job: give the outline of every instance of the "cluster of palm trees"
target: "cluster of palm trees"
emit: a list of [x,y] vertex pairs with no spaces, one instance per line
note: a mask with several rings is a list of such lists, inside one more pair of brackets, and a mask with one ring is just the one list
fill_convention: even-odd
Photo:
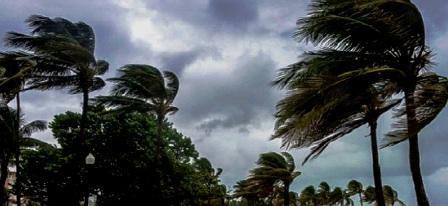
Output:
[[[32,15],[26,21],[31,30],[30,34],[24,34],[10,31],[5,38],[6,45],[16,49],[15,51],[0,52],[0,65],[1,69],[0,84],[1,106],[7,108],[7,104],[15,97],[16,101],[15,121],[10,122],[11,118],[2,111],[0,122],[11,129],[7,136],[2,134],[0,159],[2,167],[1,174],[1,195],[4,191],[3,187],[7,172],[7,166],[13,154],[17,167],[17,181],[20,181],[20,144],[3,143],[9,139],[16,142],[20,142],[32,132],[38,130],[46,129],[45,123],[41,121],[32,122],[30,126],[22,126],[21,115],[20,94],[25,91],[32,90],[67,89],[70,94],[82,94],[82,116],[79,127],[79,136],[77,144],[80,154],[87,154],[89,150],[84,143],[86,125],[88,124],[87,113],[89,109],[90,93],[104,87],[106,83],[100,76],[108,72],[109,64],[103,60],[97,60],[94,55],[95,47],[95,34],[90,26],[82,22],[74,23],[62,18],[52,18],[36,15]],[[171,106],[179,88],[179,82],[175,74],[167,71],[163,73],[151,66],[130,64],[122,67],[119,71],[119,77],[108,79],[115,84],[110,95],[93,98],[94,102],[109,106],[116,112],[137,112],[148,113],[157,117],[158,123],[158,138],[159,158],[167,159],[166,155],[162,154],[164,144],[161,138],[162,124],[167,115],[175,112],[178,108]],[[21,205],[21,191],[20,184],[16,184],[17,205]],[[0,203],[6,200],[0,199]]]
[[294,159],[291,154],[284,152],[280,153],[272,152],[261,154],[257,162],[257,167],[251,170],[249,176],[244,180],[239,181],[235,186],[234,197],[241,197],[246,199],[251,204],[255,204],[258,202],[266,202],[270,204],[275,200],[281,199],[285,206],[289,206],[291,197],[290,190],[290,186],[294,179],[302,173],[296,170]]
[[[330,185],[326,182],[321,182],[317,188],[317,189],[312,185],[305,187],[300,193],[298,200],[301,206],[337,206],[335,205],[345,206],[354,205],[353,196],[358,196],[361,206],[365,203],[370,204],[376,204],[377,200],[374,186],[369,186],[364,189],[362,183],[355,180],[351,180],[347,185],[346,190],[338,187],[331,189]],[[396,203],[402,206],[406,205],[398,198],[398,194],[390,185],[384,185],[382,190],[384,194],[385,204],[388,206],[392,206],[396,204]]]
[[316,157],[326,149],[328,145],[363,125],[369,126],[370,130],[373,173],[378,206],[386,205],[383,195],[376,129],[378,118],[383,114],[391,110],[395,111],[393,129],[385,137],[385,142],[381,147],[391,146],[407,140],[409,144],[409,162],[418,205],[423,206],[429,205],[423,182],[420,165],[420,157],[418,133],[437,116],[444,107],[448,97],[448,83],[447,78],[430,71],[432,52],[425,43],[425,30],[422,15],[416,6],[408,0],[312,0],[309,14],[297,21],[296,39],[301,42],[312,42],[316,47],[315,51],[305,53],[300,61],[280,70],[273,84],[287,91],[287,96],[278,103],[276,116],[276,130],[272,138],[282,138],[283,147],[290,148],[312,147],[311,152],[304,162]]

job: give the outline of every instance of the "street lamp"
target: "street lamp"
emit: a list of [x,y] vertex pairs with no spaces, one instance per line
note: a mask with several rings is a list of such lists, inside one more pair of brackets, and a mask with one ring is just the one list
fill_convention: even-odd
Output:
[[85,163],[87,168],[86,183],[86,193],[84,201],[84,205],[87,206],[88,206],[89,196],[88,178],[89,174],[89,168],[90,166],[95,164],[95,158],[92,153],[90,153],[86,156],[85,161]]

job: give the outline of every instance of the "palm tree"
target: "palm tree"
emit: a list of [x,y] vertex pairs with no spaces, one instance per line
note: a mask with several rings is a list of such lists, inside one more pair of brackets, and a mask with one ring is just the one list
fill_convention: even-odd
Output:
[[350,196],[352,196],[358,194],[360,202],[360,205],[363,206],[362,196],[363,190],[363,186],[361,182],[355,180],[352,180],[348,183],[347,187],[347,191]]
[[398,194],[392,187],[388,185],[384,185],[383,188],[386,204],[388,206],[394,206],[395,203],[397,203],[401,206],[405,206],[405,203],[399,199],[398,198]]
[[[421,79],[421,74],[425,72],[430,62],[431,53],[425,45],[425,30],[422,16],[417,7],[408,0],[375,0],[371,1],[363,0],[344,0],[340,1],[322,0],[314,0],[311,5],[310,14],[306,17],[299,20],[296,36],[299,41],[309,41],[315,44],[331,50],[332,52],[345,57],[333,62],[340,66],[339,71],[356,70],[367,68],[384,68],[383,72],[369,73],[370,78],[392,79],[396,86],[396,91],[404,93],[406,121],[400,127],[404,125],[406,129],[406,136],[402,136],[398,142],[408,138],[410,147],[409,158],[417,199],[419,205],[429,205],[421,176],[418,141],[418,133],[424,120],[432,120],[434,116],[417,117],[416,110],[415,92]],[[322,67],[312,72],[307,72],[309,76],[318,73]],[[437,115],[438,111],[430,114]],[[292,74],[291,78],[296,77]]]
[[[3,195],[7,172],[7,167],[9,158],[4,157],[11,157],[12,153],[17,154],[17,148],[25,147],[48,146],[48,144],[40,140],[31,137],[32,133],[39,131],[43,131],[47,129],[47,123],[42,120],[36,120],[26,124],[24,124],[24,120],[22,115],[18,115],[16,110],[14,110],[6,106],[0,106],[0,127],[2,138],[2,143],[6,143],[4,148],[2,148],[2,157],[1,179],[0,183],[2,184],[0,191]],[[16,178],[16,196],[18,196],[17,202],[18,206],[21,199],[21,191],[17,189],[20,188],[21,184],[20,180]],[[15,156],[16,162],[16,167],[18,171],[20,165],[18,159],[20,159],[20,156]],[[18,122],[16,117],[20,117]],[[15,128],[19,128],[18,130]]]
[[352,199],[351,201],[350,195],[344,191],[339,187],[336,187],[332,192],[331,190],[329,201],[330,205],[335,205],[339,204],[341,206],[353,206],[354,204]]
[[[331,63],[337,58],[345,58],[325,52],[308,54],[303,61],[281,71],[277,79],[274,83],[282,88],[286,88],[290,91],[287,96],[277,104],[276,123],[276,130],[272,138],[282,138],[283,146],[290,148],[299,148],[314,145],[309,155],[305,158],[304,163],[311,158],[316,158],[333,142],[365,124],[370,127],[372,162],[374,180],[378,188],[382,187],[376,132],[378,119],[380,115],[397,105],[401,101],[387,98],[394,93],[389,89],[384,89],[392,86],[390,82],[382,82],[366,78],[358,72],[347,72],[340,74],[331,70],[323,71],[317,75],[310,77],[308,73],[320,67],[330,68],[336,71],[341,66]],[[378,200],[379,205],[384,205],[384,201]],[[372,72],[384,71],[381,69],[376,69]],[[372,71],[361,71],[366,74]],[[383,191],[379,190],[378,195]]]
[[[23,52],[6,52],[4,53],[0,53],[0,65],[5,71],[3,75],[2,80],[0,84],[0,93],[2,97],[6,104],[12,100],[15,95],[16,103],[16,111],[17,119],[20,119],[21,109],[20,93],[23,89],[25,83],[31,75],[32,70],[36,64],[32,59],[31,55],[27,54]],[[15,152],[16,168],[16,181],[20,182],[21,178],[20,167],[20,144],[16,144]],[[21,205],[20,198],[21,200],[21,185],[17,184],[16,192],[17,202],[19,206]],[[17,124],[15,129],[18,131],[19,136],[17,138],[21,139],[19,125]]]
[[331,190],[330,185],[326,182],[321,182],[318,187],[317,196],[319,204],[324,205],[328,204],[330,202],[330,198]]
[[85,139],[85,129],[87,122],[87,117],[89,93],[102,88],[106,84],[98,75],[103,75],[108,69],[108,63],[103,60],[96,60],[94,55],[95,43],[95,36],[92,28],[88,25],[82,22],[74,23],[62,18],[50,18],[43,16],[33,15],[25,21],[32,30],[30,35],[13,32],[8,33],[5,40],[8,46],[15,47],[29,51],[34,56],[32,57],[36,64],[33,70],[33,74],[27,83],[28,87],[24,90],[35,89],[42,90],[68,88],[70,93],[75,94],[81,93],[83,97],[82,116],[80,126],[79,141],[82,146]]
[[295,165],[293,157],[287,152],[282,152],[281,154],[274,152],[270,152],[261,154],[257,162],[257,167],[251,171],[251,176],[250,174],[249,180],[256,182],[267,182],[273,185],[278,184],[283,184],[283,197],[285,206],[289,206],[290,201],[289,196],[289,188],[294,179],[302,173],[297,171]]
[[[299,199],[300,205],[309,206],[317,206],[318,204],[318,195],[317,195],[315,187],[313,185],[309,185],[302,190],[299,196]],[[326,204],[325,202],[324,204]]]
[[179,81],[176,75],[169,71],[165,71],[162,73],[156,68],[149,65],[130,64],[124,66],[119,69],[121,76],[109,79],[111,82],[115,83],[110,96],[99,96],[94,99],[94,101],[100,104],[113,107],[115,111],[126,112],[137,112],[156,115],[157,121],[157,138],[159,149],[159,151],[162,151],[163,145],[163,141],[161,137],[163,123],[167,115],[176,113],[178,109],[172,105],[179,88]]

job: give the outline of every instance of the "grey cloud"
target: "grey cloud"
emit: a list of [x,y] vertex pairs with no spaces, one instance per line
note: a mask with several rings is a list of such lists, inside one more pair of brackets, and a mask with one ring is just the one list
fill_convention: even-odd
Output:
[[196,124],[199,129],[209,132],[219,127],[228,128],[233,128],[248,125],[257,126],[261,114],[269,114],[269,118],[273,111],[273,106],[276,99],[276,92],[270,85],[274,70],[276,66],[271,57],[264,53],[260,53],[254,56],[248,55],[242,55],[238,60],[231,73],[227,75],[215,75],[211,74],[205,75],[200,74],[191,78],[187,78],[183,79],[180,95],[177,100],[177,104],[181,109],[175,117],[176,123],[192,126]]
[[237,0],[209,0],[208,10],[212,16],[216,19],[216,21],[228,26],[233,27],[248,27],[249,24],[257,19],[258,15],[257,4],[256,6],[256,1],[250,0],[243,1]]
[[160,57],[162,66],[164,70],[169,70],[174,72],[180,75],[186,67],[195,62],[196,60],[201,59],[208,57],[215,59],[221,59],[221,54],[217,48],[205,48],[197,48],[186,51],[174,52],[167,52],[159,53],[158,56]]
[[194,0],[189,1],[188,4],[173,0],[155,0],[146,2],[147,8],[156,10],[163,14],[163,18],[170,20],[178,20],[195,26],[197,30],[198,28],[206,32],[215,33],[224,31],[226,32],[230,31],[240,33],[248,30],[251,25],[256,22],[258,15],[258,1],[252,0],[247,0],[243,1],[237,0],[210,0],[206,1]]

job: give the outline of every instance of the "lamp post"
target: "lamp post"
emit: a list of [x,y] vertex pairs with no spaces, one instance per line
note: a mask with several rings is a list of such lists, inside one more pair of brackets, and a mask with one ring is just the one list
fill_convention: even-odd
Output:
[[86,156],[85,161],[87,171],[86,180],[86,192],[84,202],[84,206],[88,206],[89,196],[89,190],[88,181],[89,171],[89,167],[95,164],[95,158],[92,153],[90,153]]

